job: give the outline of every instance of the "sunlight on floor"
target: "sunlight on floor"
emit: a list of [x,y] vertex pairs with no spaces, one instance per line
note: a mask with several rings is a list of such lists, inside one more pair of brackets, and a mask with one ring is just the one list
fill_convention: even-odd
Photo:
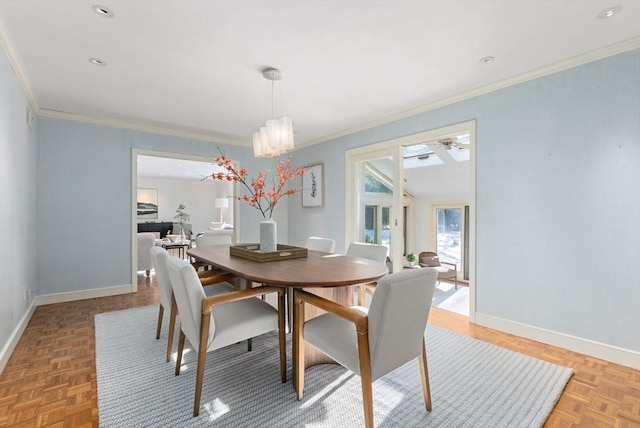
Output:
[[459,285],[456,291],[454,284],[442,281],[436,286],[432,305],[441,309],[448,310],[462,315],[469,316],[469,300],[468,287]]

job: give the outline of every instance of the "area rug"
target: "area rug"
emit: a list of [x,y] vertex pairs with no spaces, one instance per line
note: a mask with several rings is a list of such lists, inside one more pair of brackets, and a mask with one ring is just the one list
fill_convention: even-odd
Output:
[[[288,354],[288,383],[280,383],[276,334],[269,333],[254,339],[252,352],[247,352],[245,342],[208,353],[200,413],[198,418],[192,418],[196,358],[195,351],[186,352],[183,370],[179,376],[174,376],[174,363],[165,363],[166,325],[160,340],[155,339],[157,306],[139,308],[96,315],[95,320],[99,419],[101,427],[201,427],[364,427],[360,381],[358,376],[337,365],[325,364],[306,369],[304,399],[297,402],[291,381],[291,358]],[[537,427],[542,426],[562,392],[572,373],[571,369],[565,368],[429,325],[426,332],[427,350],[433,405],[432,413],[424,410],[418,362],[411,362],[375,382],[373,390],[376,427]]]

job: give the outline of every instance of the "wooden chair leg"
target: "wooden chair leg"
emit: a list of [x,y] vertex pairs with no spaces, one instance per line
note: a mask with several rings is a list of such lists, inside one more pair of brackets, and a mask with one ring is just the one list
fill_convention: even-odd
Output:
[[284,289],[278,292],[278,323],[279,345],[280,359],[281,379],[282,383],[286,383],[287,379],[286,374],[286,347],[285,324],[285,306],[286,294]]
[[422,351],[421,355],[418,359],[421,373],[422,384],[425,406],[429,413],[432,409],[432,404],[431,397],[429,380],[426,353],[426,348],[425,343],[423,338],[422,347]]
[[167,343],[166,361],[168,362],[170,361],[173,342],[175,326],[177,314],[177,305],[174,297],[172,292],[170,315],[169,329]]
[[365,425],[366,428],[373,428],[374,424],[373,411],[372,380],[369,347],[368,332],[358,332],[358,348],[360,368],[361,385],[362,389]]
[[197,366],[196,375],[196,387],[194,401],[194,407],[193,416],[195,417],[199,415],[199,409],[203,382],[204,370],[206,362],[207,350],[211,314],[202,314],[201,323]]
[[156,339],[158,339],[160,338],[162,323],[164,309],[161,303],[159,306],[158,320],[157,323]]
[[305,345],[303,333],[304,323],[304,301],[296,299],[296,291],[294,288],[294,307],[293,316],[294,320],[293,331],[293,376],[294,388],[297,394],[297,399],[302,401],[304,386],[304,373],[305,359],[304,351]]
[[177,355],[176,362],[175,374],[177,377],[180,373],[180,370],[183,351],[185,340],[185,336],[183,331],[181,329],[179,336]]

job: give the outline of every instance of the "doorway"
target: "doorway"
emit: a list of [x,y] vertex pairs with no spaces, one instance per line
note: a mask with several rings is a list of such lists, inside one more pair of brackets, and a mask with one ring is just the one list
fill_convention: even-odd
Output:
[[[475,120],[346,151],[346,165],[345,242],[364,241],[364,231],[375,240],[385,238],[385,227],[388,227],[390,239],[390,254],[394,272],[403,269],[404,254],[411,252],[438,251],[438,237],[431,225],[436,223],[438,214],[432,207],[441,206],[463,210],[447,213],[452,218],[459,213],[458,225],[451,219],[445,219],[445,228],[458,229],[464,239],[450,239],[445,242],[445,233],[441,233],[442,245],[450,245],[444,251],[453,252],[454,247],[462,263],[460,279],[469,279],[469,321],[475,321],[475,298],[474,275],[475,251]],[[386,204],[381,200],[376,204],[367,202],[369,197],[364,190],[364,165],[373,165],[389,182],[380,181],[393,191],[384,196],[392,204]],[[385,159],[390,169],[382,170],[380,159]],[[385,223],[385,208],[389,209],[388,219]],[[464,187],[464,193],[455,193],[460,190],[455,186]],[[407,196],[412,203],[406,205]]]
[[[237,234],[237,204],[233,197],[235,188],[231,183],[202,179],[219,169],[214,158],[136,149],[132,149],[132,210],[131,214],[132,282],[132,292],[137,291],[138,278],[137,235],[140,227],[138,223],[152,222],[143,226],[145,231],[157,223],[161,234],[166,233],[175,233],[173,229],[178,208],[182,205],[187,206],[182,210],[190,215],[187,229],[193,231],[193,236],[208,229],[212,222],[218,223],[221,218],[234,229],[234,233]],[[150,215],[146,212],[140,215],[138,196],[140,187],[154,192],[154,212]],[[216,206],[216,200],[221,198],[230,199],[230,203],[224,208]]]

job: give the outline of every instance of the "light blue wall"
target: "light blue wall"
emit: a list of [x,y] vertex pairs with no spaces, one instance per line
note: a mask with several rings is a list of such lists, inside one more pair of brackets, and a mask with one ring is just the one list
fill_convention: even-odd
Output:
[[[640,259],[640,167],[640,51],[636,50],[371,129],[295,152],[294,164],[325,162],[325,208],[302,208],[298,198],[283,201],[278,214],[282,242],[301,245],[309,235],[330,236],[338,241],[336,251],[344,251],[344,150],[470,120],[477,122],[477,309],[479,313],[640,352],[640,286],[636,267]],[[36,284],[38,295],[130,284],[131,260],[131,147],[216,157],[216,144],[41,117],[37,118],[37,175],[33,152],[33,134],[23,128],[24,97],[3,55],[1,69],[2,168],[0,224],[18,224],[10,239],[12,251],[2,249],[1,341],[4,345],[6,333],[25,311],[17,283]],[[254,159],[249,149],[226,146],[227,153],[252,171],[272,165],[270,161]],[[241,206],[241,241],[256,240],[256,212]],[[33,276],[34,222],[37,234],[36,281]],[[32,193],[37,176],[37,211]],[[6,304],[5,289],[12,295]]]
[[[37,256],[37,294],[44,295],[131,284],[131,239],[132,209],[131,205],[132,179],[132,148],[213,157],[219,156],[218,146],[213,143],[57,119],[41,117],[38,132],[38,205],[37,228],[38,239]],[[231,159],[239,159],[251,172],[271,167],[272,161],[253,158],[252,151],[246,148],[219,146]],[[256,211],[243,205],[240,209],[240,239],[245,242],[257,240],[259,218]],[[278,207],[276,220],[281,223],[279,238],[284,243],[287,239],[287,210],[285,201],[283,207]]]
[[24,290],[35,291],[36,203],[36,131],[37,121],[34,121],[30,129],[26,124],[26,110],[28,101],[8,61],[4,51],[0,48],[0,221],[2,237],[0,248],[0,357],[4,356],[11,335],[27,312],[35,294],[29,293],[25,301]]
[[640,71],[640,50],[629,52],[454,104],[296,152],[297,161],[304,163],[324,162],[327,189],[325,208],[310,209],[290,203],[289,242],[301,245],[310,234],[337,239],[336,251],[344,251],[344,202],[345,150],[470,120],[477,121],[477,230],[476,291],[478,313],[640,352],[640,280],[637,267],[640,263]]

